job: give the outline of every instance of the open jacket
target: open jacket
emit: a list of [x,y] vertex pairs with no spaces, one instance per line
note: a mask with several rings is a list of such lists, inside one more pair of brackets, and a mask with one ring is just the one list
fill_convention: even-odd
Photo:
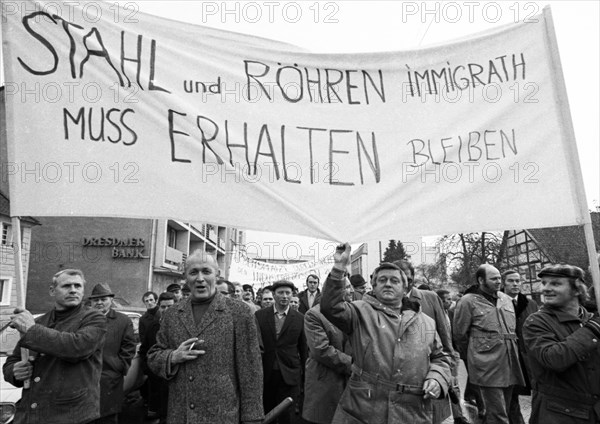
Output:
[[585,310],[582,318],[543,305],[539,311],[529,316],[523,328],[523,334],[530,365],[532,385],[532,405],[531,424],[594,424],[600,422],[600,342],[591,330],[582,326],[592,315]]
[[[298,297],[299,299],[299,306],[298,311],[303,314],[310,309],[308,298],[308,290],[301,291]],[[315,299],[312,306],[313,307],[319,304],[322,295],[319,289],[317,289],[317,292],[315,296]]]
[[107,324],[107,329],[106,338],[103,350],[103,362],[101,380],[101,392],[100,415],[102,417],[120,412],[124,398],[123,387],[124,376],[126,375],[135,354],[136,344],[132,322],[127,315],[117,312],[111,308],[106,314]]
[[289,309],[278,338],[276,332],[274,313],[274,306],[259,310],[255,314],[256,320],[261,337],[260,338],[264,351],[262,358],[264,381],[268,381],[272,373],[275,361],[277,361],[283,379],[287,385],[296,385],[300,384],[307,353],[306,340],[304,332],[304,315],[290,308]]
[[450,356],[443,351],[441,341],[436,331],[434,321],[423,313],[406,310],[400,314],[384,305],[371,295],[365,295],[362,300],[349,303],[343,301],[344,281],[333,272],[327,278],[320,303],[323,315],[350,337],[353,355],[352,374],[335,413],[333,423],[390,423],[407,423],[416,424],[432,422],[433,413],[430,399],[423,399],[423,384],[426,379],[435,379],[442,387],[442,397],[446,394],[450,377]]
[[102,351],[105,339],[106,327],[106,319],[103,314],[94,309],[79,305],[64,319],[53,324],[54,318],[54,310],[37,318],[36,323],[23,335],[4,365],[3,372],[6,381],[18,387],[23,387],[23,382],[14,379],[13,368],[15,363],[21,361],[21,348],[30,349],[30,357],[34,357],[32,378],[30,380],[30,388],[22,390],[22,399],[18,402],[14,424],[78,424],[87,422],[99,417],[100,391],[100,379],[102,368]]
[[454,318],[452,331],[457,348],[462,358],[466,360],[468,368],[469,381],[474,384],[487,387],[506,387],[525,384],[519,359],[516,330],[516,319],[512,301],[509,296],[501,292],[497,292],[498,300],[495,306],[483,296],[477,293],[468,293],[459,300],[454,313]]
[[[197,325],[194,319],[190,300],[183,300],[165,312],[161,321],[155,345],[151,347],[148,353],[148,364],[152,372],[161,377],[169,380],[169,399],[167,420],[169,424],[237,424],[241,421],[257,421],[263,418],[263,404],[262,399],[263,377],[256,325],[252,312],[245,304],[217,293]],[[195,336],[204,341],[202,349],[207,352],[193,360],[170,366],[170,355],[181,343]]]

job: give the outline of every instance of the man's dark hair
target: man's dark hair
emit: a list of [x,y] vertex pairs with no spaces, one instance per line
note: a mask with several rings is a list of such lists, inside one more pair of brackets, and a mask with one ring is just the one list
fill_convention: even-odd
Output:
[[519,275],[520,277],[520,273],[517,270],[513,269],[508,269],[501,274],[502,283],[504,283],[508,275],[515,274]]
[[432,291],[431,287],[427,284],[422,284],[417,287],[420,290]]
[[306,278],[306,283],[308,283],[308,279],[312,277],[312,278],[316,278],[317,279],[317,283],[320,283],[320,277],[318,275],[314,274],[309,274]]
[[437,294],[443,301],[445,296],[450,294],[449,290],[441,289],[436,291]]
[[147,297],[151,295],[152,295],[155,301],[159,298],[158,297],[157,293],[156,293],[152,291],[148,291],[144,293],[142,297],[142,300]]
[[176,298],[173,292],[164,292],[160,294],[158,298],[158,302],[159,306],[160,304],[163,300],[172,300],[176,302]]
[[271,292],[273,292],[273,287],[272,285],[268,285],[268,286],[263,287],[263,293],[266,289],[267,290]]

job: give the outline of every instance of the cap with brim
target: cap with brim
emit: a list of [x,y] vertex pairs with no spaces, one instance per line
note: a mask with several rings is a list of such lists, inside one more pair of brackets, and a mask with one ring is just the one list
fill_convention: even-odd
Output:
[[296,289],[295,288],[295,285],[290,281],[282,280],[276,282],[272,285],[273,289],[273,292],[277,290],[278,288],[285,287],[289,288],[292,290]]
[[181,287],[181,291],[184,293],[191,293],[191,291],[190,287],[186,284],[185,284]]
[[175,283],[174,283],[167,286],[166,291],[168,292],[172,292],[179,291],[182,289],[180,285]]
[[562,278],[567,278],[584,279],[584,273],[582,269],[578,267],[570,265],[552,265],[545,267],[538,273],[538,277],[541,278],[545,276],[550,276]]
[[89,295],[89,299],[92,299],[106,297],[112,297],[116,296],[112,292],[108,284],[106,283],[99,283],[94,286],[94,287],[90,296]]
[[354,275],[350,276],[350,282],[353,287],[360,287],[366,285],[366,282],[364,278],[359,274]]

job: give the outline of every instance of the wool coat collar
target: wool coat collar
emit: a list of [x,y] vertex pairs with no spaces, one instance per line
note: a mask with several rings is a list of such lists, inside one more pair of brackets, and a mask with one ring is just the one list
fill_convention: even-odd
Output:
[[183,328],[185,328],[190,335],[190,337],[199,337],[213,321],[215,321],[227,308],[224,297],[221,293],[217,292],[199,323],[195,325],[190,298],[179,302],[176,307],[177,315]]

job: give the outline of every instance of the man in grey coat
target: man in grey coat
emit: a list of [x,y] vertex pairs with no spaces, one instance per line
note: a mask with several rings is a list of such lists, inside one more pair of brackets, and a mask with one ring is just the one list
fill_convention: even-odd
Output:
[[456,345],[461,357],[466,360],[470,382],[479,386],[486,411],[485,420],[486,424],[509,424],[508,414],[513,386],[524,385],[524,379],[519,361],[514,307],[511,298],[500,291],[501,281],[500,272],[490,264],[482,264],[474,275],[479,285],[475,291],[464,295],[458,303],[455,311],[452,331]]
[[213,257],[197,250],[187,258],[185,265],[185,278],[191,290],[190,298],[171,307],[162,318],[156,344],[148,352],[148,365],[153,372],[169,381],[168,424],[209,424],[220,423],[225,424],[258,423],[263,419],[262,385],[263,379],[261,359],[254,316],[248,307],[241,302],[225,297],[217,291],[216,284],[219,271]]

